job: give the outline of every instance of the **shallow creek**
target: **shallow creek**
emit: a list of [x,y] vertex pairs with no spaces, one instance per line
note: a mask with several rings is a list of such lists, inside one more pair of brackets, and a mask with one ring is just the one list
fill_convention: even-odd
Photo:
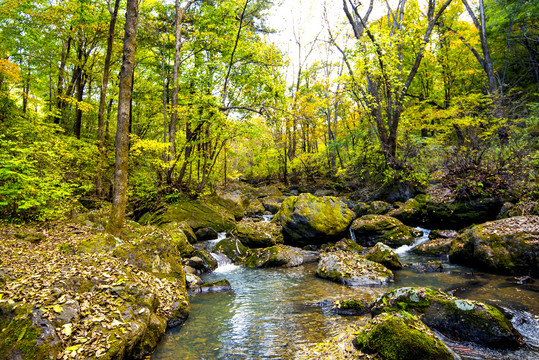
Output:
[[[539,285],[516,285],[514,278],[477,272],[465,267],[444,263],[444,272],[420,273],[409,270],[395,271],[395,282],[385,286],[369,287],[347,287],[315,277],[316,264],[308,264],[294,268],[250,269],[229,264],[220,266],[215,272],[204,277],[207,282],[225,278],[230,281],[234,292],[201,294],[190,297],[191,309],[190,317],[182,327],[169,330],[153,355],[152,360],[193,359],[293,359],[302,346],[327,340],[353,322],[365,323],[371,316],[339,316],[316,304],[322,300],[353,297],[374,300],[382,294],[392,289],[407,286],[422,286],[449,291],[460,297],[487,302],[506,309],[514,314],[513,324],[525,337],[528,345],[519,351],[496,351],[480,348],[471,344],[446,342],[462,359],[539,359]],[[409,248],[402,248],[397,250],[403,263],[425,262],[427,258],[408,254]],[[425,237],[416,239],[416,243],[424,241]],[[217,241],[209,241],[210,246]]]

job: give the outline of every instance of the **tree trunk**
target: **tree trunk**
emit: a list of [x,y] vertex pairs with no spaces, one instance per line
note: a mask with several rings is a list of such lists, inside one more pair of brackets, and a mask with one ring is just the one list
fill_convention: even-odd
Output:
[[76,92],[76,98],[77,102],[75,122],[74,124],[73,131],[74,134],[77,139],[80,139],[81,132],[82,116],[82,111],[80,108],[79,103],[82,102],[85,83],[85,75],[81,73],[81,75],[77,83]]
[[57,92],[56,101],[56,105],[57,109],[60,113],[56,115],[54,121],[56,124],[60,124],[61,118],[61,114],[65,106],[65,100],[62,99],[63,93],[63,86],[65,71],[65,66],[70,53],[71,43],[72,39],[70,35],[69,37],[63,44],[61,57],[58,75]]
[[129,136],[128,137],[130,105],[135,61],[136,45],[136,37],[138,21],[138,0],[127,0],[127,4],[123,53],[123,61],[120,76],[116,140],[115,171],[112,209],[107,227],[107,231],[115,236],[120,236],[123,224],[127,200],[128,158]]
[[[189,0],[185,7],[181,8],[181,0],[175,0],[176,14],[175,41],[175,50],[173,72],[173,84],[171,105],[172,109],[170,121],[170,132],[169,136],[170,146],[170,158],[174,160],[176,156],[176,146],[177,114],[178,97],[179,87],[178,81],[179,77],[179,69],[181,58],[182,39],[181,32],[185,13],[187,10],[195,0]],[[167,183],[171,183],[174,166],[171,166],[167,173],[166,179]]]
[[474,54],[486,73],[488,81],[488,90],[489,94],[495,94],[498,90],[498,84],[490,53],[486,31],[486,23],[484,5],[483,0],[479,0],[479,20],[466,0],[462,0],[465,7],[475,26],[478,31],[480,39],[483,56],[483,58],[478,57],[478,54],[474,52]]
[[99,110],[98,115],[98,137],[97,135],[99,154],[99,163],[97,169],[96,184],[97,196],[102,197],[102,167],[103,167],[105,147],[104,142],[105,113],[106,99],[106,94],[108,83],[109,71],[115,30],[115,26],[119,7],[120,0],[116,0],[113,11],[109,10],[111,17],[107,41],[107,47],[104,65],[100,96]]

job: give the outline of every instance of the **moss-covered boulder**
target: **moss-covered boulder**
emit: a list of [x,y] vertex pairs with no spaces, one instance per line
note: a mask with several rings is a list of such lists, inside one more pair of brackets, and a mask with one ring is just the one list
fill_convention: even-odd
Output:
[[385,294],[374,303],[371,311],[375,315],[385,312],[389,312],[405,310],[419,315],[421,320],[430,327],[440,332],[451,339],[461,341],[470,341],[490,347],[499,348],[516,348],[523,344],[522,337],[502,312],[492,306],[480,302],[456,298],[442,292],[426,288],[413,288],[409,287],[394,290]]
[[393,278],[393,273],[381,264],[373,262],[356,253],[337,250],[339,251],[322,254],[316,272],[316,276],[346,285],[356,286],[371,285],[380,285],[390,282]]
[[213,197],[206,199],[201,199],[181,202],[172,204],[161,214],[156,214],[150,215],[144,218],[144,223],[160,225],[171,222],[185,222],[195,231],[201,228],[212,228],[218,232],[230,230],[234,228],[236,222],[234,214],[231,209],[227,208],[225,204],[218,197]]
[[449,360],[455,358],[441,340],[423,323],[417,317],[405,312],[397,313],[386,313],[378,315],[367,323],[361,330],[356,339],[357,346],[365,352],[376,354],[383,360],[406,360],[410,359],[419,360]]
[[509,275],[530,275],[534,277],[539,276],[539,216],[519,216],[485,223],[471,228],[465,231],[453,240],[450,253],[450,260],[457,263],[479,268],[491,272]]
[[245,266],[252,268],[283,267],[294,267],[303,264],[303,256],[300,249],[284,245],[277,245],[271,247],[249,251],[249,255],[245,261]]
[[161,229],[167,233],[170,237],[173,243],[177,248],[181,254],[182,258],[188,258],[192,256],[195,251],[195,249],[191,244],[186,234],[185,227],[180,226],[176,223],[169,223],[162,226]]
[[402,269],[403,266],[398,256],[393,249],[388,246],[384,244],[379,242],[375,246],[371,248],[365,256],[367,259],[381,264],[390,269]]
[[383,201],[374,201],[369,203],[364,203],[360,202],[355,205],[352,209],[358,218],[365,215],[386,215],[389,211],[393,210],[393,205]]
[[131,241],[115,247],[112,252],[113,256],[154,275],[161,277],[169,277],[184,281],[185,277],[181,254],[178,248],[170,236],[165,232],[157,228],[149,227],[147,230]]
[[438,228],[461,229],[474,224],[478,224],[496,219],[503,204],[499,199],[458,200],[449,198],[444,198],[428,195],[419,195],[412,199],[408,200],[403,206],[389,212],[388,215],[392,216],[402,221],[407,224],[415,226],[425,226],[431,228]]
[[283,196],[268,196],[259,199],[263,206],[265,211],[267,211],[273,214],[276,214],[279,210],[281,206],[285,199]]
[[120,240],[120,239],[109,234],[104,233],[102,234],[93,235],[85,239],[78,244],[77,245],[77,252],[90,254],[95,253],[104,252],[113,250],[116,246],[124,244],[124,241]]
[[0,300],[0,344],[0,358],[5,359],[44,359],[51,358],[56,359],[62,348],[61,341],[55,329],[55,324],[47,319],[43,319],[43,314],[38,309],[34,310],[30,304],[24,304]]
[[233,193],[221,193],[217,195],[214,195],[206,199],[207,203],[227,209],[231,213],[232,213],[236,221],[240,221],[244,216],[245,212],[243,203],[244,204],[242,196],[239,193],[235,192]]
[[283,238],[280,226],[274,223],[260,222],[249,222],[245,221],[240,223],[239,223],[233,233],[245,246],[252,248],[261,248],[268,247],[283,243]]
[[451,230],[433,230],[429,235],[429,241],[421,244],[411,249],[410,251],[417,254],[423,255],[442,256],[449,255],[450,250],[452,241],[457,235],[458,237],[458,232]]
[[354,241],[350,239],[345,238],[340,240],[334,245],[333,249],[338,250],[354,252],[360,254],[362,254],[364,250],[362,246],[358,244]]
[[212,228],[203,227],[205,228],[199,228],[195,233],[198,242],[199,241],[203,241],[217,239],[219,233]]
[[245,210],[245,214],[248,216],[253,216],[263,214],[265,210],[264,206],[260,200],[260,199],[255,198],[250,201],[246,209]]
[[252,192],[252,196],[257,198],[274,197],[283,197],[283,194],[276,185],[267,185],[269,186],[264,186],[256,188],[254,188]]
[[213,247],[212,252],[226,255],[230,260],[236,264],[242,264],[249,253],[249,249],[245,246],[237,239],[232,238],[228,238],[220,241]]
[[279,211],[271,222],[280,222],[283,228],[283,233],[285,237],[285,242],[292,244],[305,245],[313,243],[320,244],[329,240],[335,240],[340,238],[347,230],[354,217],[353,212],[348,208],[344,202],[335,197],[316,197],[310,194],[300,194],[300,195],[287,198],[283,203]]
[[340,315],[349,316],[356,316],[365,314],[370,313],[371,303],[362,299],[355,299],[351,298],[353,299],[348,299],[336,300],[333,305],[333,309],[332,310],[336,313]]
[[403,224],[401,221],[392,217],[384,215],[366,215],[354,220],[351,226],[351,229],[354,233],[357,241],[359,245],[370,247],[374,246],[376,243],[381,242],[391,247],[397,247],[411,244],[416,237],[420,236],[421,232]]
[[207,273],[212,271],[216,269],[218,266],[217,260],[206,250],[204,249],[196,249],[194,253],[193,252],[194,257],[200,258],[202,261],[202,271],[203,273]]

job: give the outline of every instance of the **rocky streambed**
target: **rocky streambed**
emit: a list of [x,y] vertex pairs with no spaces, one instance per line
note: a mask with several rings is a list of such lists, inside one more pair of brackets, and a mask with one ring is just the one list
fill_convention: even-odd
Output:
[[[28,230],[3,229],[2,236],[0,291],[0,359],[79,358],[110,359],[145,358],[160,344],[153,359],[311,358],[459,358],[479,359],[502,358],[539,358],[537,287],[534,282],[539,261],[539,216],[521,215],[495,201],[480,201],[464,206],[426,194],[398,204],[379,201],[359,203],[346,198],[307,193],[283,194],[275,186],[259,189],[247,188],[197,199],[183,199],[153,211],[135,210],[120,239],[103,233],[105,210],[83,214],[67,227]],[[406,353],[411,344],[424,344],[414,353]],[[410,226],[439,226],[432,232]]]

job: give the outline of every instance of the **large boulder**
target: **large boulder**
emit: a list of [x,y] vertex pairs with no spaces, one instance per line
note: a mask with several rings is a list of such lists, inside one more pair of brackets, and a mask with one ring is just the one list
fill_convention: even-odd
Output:
[[219,206],[227,210],[234,215],[235,221],[240,221],[244,216],[245,211],[244,208],[244,200],[240,194],[236,192],[231,193],[223,193],[216,195],[214,195],[206,199],[207,202],[215,206]]
[[424,255],[441,256],[445,256],[449,255],[451,244],[454,238],[460,234],[454,230],[433,230],[429,235],[429,241],[428,241],[417,246],[410,250],[412,252],[416,254]]
[[156,276],[163,277],[169,277],[177,279],[181,281],[185,281],[185,275],[183,267],[181,254],[170,235],[159,229],[151,227],[149,227],[133,240],[115,247],[112,251],[113,256]]
[[[346,239],[342,239],[335,243],[333,249],[337,250],[347,251],[354,252],[360,254],[362,254],[364,250],[362,246],[357,244],[356,242],[350,239],[344,238]],[[331,252],[332,249],[327,249]]]
[[212,228],[199,228],[195,233],[198,242],[199,241],[203,241],[217,239],[219,233]]
[[391,211],[387,214],[402,221],[407,224],[415,226],[425,226],[431,228],[438,228],[461,229],[474,224],[478,224],[496,219],[502,207],[503,203],[496,199],[462,200],[444,198],[428,195],[419,195],[412,199],[408,200],[404,205],[397,209]]
[[239,223],[233,233],[244,245],[250,248],[261,248],[268,247],[283,243],[283,237],[281,231],[281,227],[274,223],[260,222],[249,222],[246,221]]
[[179,251],[183,259],[184,258],[188,258],[192,256],[195,250],[188,238],[187,233],[184,226],[180,226],[176,223],[169,223],[162,226],[161,229],[167,233],[170,237],[172,241]]
[[266,248],[250,251],[250,255],[246,258],[245,263],[246,266],[252,268],[281,267],[294,267],[303,264],[304,259],[300,249],[284,245],[278,245]]
[[140,221],[140,223],[161,225],[166,223],[175,222],[185,222],[195,231],[201,228],[213,228],[216,232],[221,232],[233,229],[236,222],[233,207],[228,208],[225,202],[216,196],[208,199],[186,201],[172,204],[161,214],[145,215]]
[[316,271],[317,276],[339,283],[346,285],[358,286],[369,285],[380,285],[390,282],[393,278],[393,273],[381,264],[373,262],[358,254],[353,252],[347,252],[339,250],[333,252],[321,254],[321,258]]
[[441,340],[423,323],[415,316],[405,312],[387,313],[381,314],[370,320],[361,330],[356,339],[357,346],[366,353],[370,353],[377,354],[382,360],[402,360],[406,359],[423,360],[449,360],[455,358]]
[[373,247],[371,248],[365,256],[367,259],[381,264],[385,266],[390,269],[402,269],[403,266],[398,256],[393,249],[386,245],[382,243],[378,243]]
[[450,260],[457,263],[479,268],[491,272],[512,275],[529,275],[534,277],[539,276],[539,216],[521,216],[489,222],[475,226],[465,231],[453,240],[450,253]]
[[360,202],[355,205],[352,209],[358,218],[365,215],[383,215],[394,209],[392,205],[386,202],[382,201],[374,201],[370,203],[364,203]]
[[402,222],[392,217],[384,215],[365,215],[355,220],[351,225],[351,229],[354,233],[357,242],[361,245],[370,247],[375,245],[376,243],[381,242],[391,247],[398,247],[404,245],[408,245],[412,243],[416,237],[421,235],[421,232],[403,224]]
[[310,194],[300,194],[300,195],[287,198],[283,203],[279,211],[271,222],[280,222],[283,228],[283,233],[285,237],[285,241],[293,244],[303,245],[316,243],[320,244],[329,240],[336,240],[344,234],[354,217],[353,212],[348,208],[344,202],[335,197],[316,197]]
[[248,216],[252,216],[259,215],[263,213],[266,211],[264,206],[260,200],[256,198],[249,201],[248,205],[245,210],[245,214]]
[[281,206],[285,199],[284,197],[280,196],[270,196],[259,199],[264,208],[264,210],[269,212],[273,214],[276,214],[279,210]]
[[515,348],[523,345],[523,338],[513,326],[511,322],[504,316],[502,312],[492,306],[476,301],[460,299],[441,292],[427,288],[413,288],[409,287],[397,289],[387,293],[378,299],[373,305],[371,311],[373,315],[388,312],[405,310],[419,315],[421,320],[430,327],[435,329],[451,339],[461,341],[470,341],[490,347],[501,348]]

